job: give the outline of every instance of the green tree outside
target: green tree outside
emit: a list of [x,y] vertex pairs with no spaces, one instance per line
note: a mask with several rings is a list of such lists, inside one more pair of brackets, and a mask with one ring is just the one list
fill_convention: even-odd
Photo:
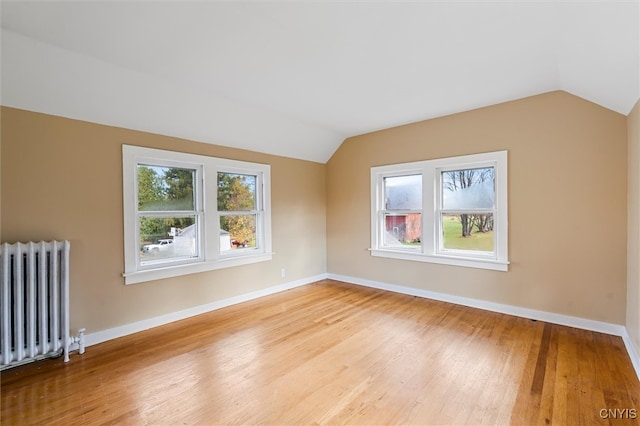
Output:
[[[138,211],[194,211],[193,187],[194,171],[189,169],[158,167],[139,165],[137,170],[138,178]],[[167,238],[172,227],[183,229],[195,223],[193,216],[186,217],[140,217],[140,237],[143,244],[155,241],[162,238]]]
[[255,211],[257,203],[256,198],[256,176],[248,175],[225,173],[218,173],[218,211],[234,213],[236,214],[221,215],[220,220],[221,229],[228,231],[231,235],[231,239],[246,247],[256,247],[256,214],[252,212]]
[[[139,165],[137,170],[138,176],[138,210],[142,212],[183,211],[195,211],[194,188],[194,170],[188,169]],[[256,211],[257,207],[256,190],[257,176],[229,173],[218,173],[218,211],[227,213],[220,216],[220,228],[231,233],[231,238],[244,247],[256,247]],[[172,227],[183,229],[194,224],[194,216],[178,217],[160,217],[146,216],[140,218],[140,237],[143,244],[166,238]]]

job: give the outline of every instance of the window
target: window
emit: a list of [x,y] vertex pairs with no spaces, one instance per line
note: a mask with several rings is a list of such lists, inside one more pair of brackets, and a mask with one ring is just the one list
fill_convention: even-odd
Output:
[[376,167],[371,168],[371,254],[375,256],[506,271],[508,267],[507,230],[507,151],[488,153]]
[[391,175],[383,177],[384,204],[382,214],[384,225],[384,232],[382,237],[383,247],[414,250],[421,248],[422,231],[422,177],[419,173],[411,175]]
[[259,246],[257,239],[256,224],[260,222],[260,216],[262,212],[257,209],[258,204],[256,188],[258,176],[254,175],[218,172],[217,183],[218,192],[217,199],[220,228],[222,233],[230,236],[230,245],[223,244],[220,248],[221,252],[227,251],[233,248],[254,248]]
[[124,220],[125,230],[125,283],[129,284],[197,272],[271,260],[270,199],[270,167],[266,165],[196,155],[123,145]]
[[198,196],[197,178],[202,174],[198,165],[191,168],[167,167],[149,162],[136,164],[137,178],[137,199],[136,220],[140,250],[137,251],[140,269],[148,269],[169,263],[183,262],[199,258],[200,249],[196,239],[197,231],[200,222],[199,205],[202,196]]

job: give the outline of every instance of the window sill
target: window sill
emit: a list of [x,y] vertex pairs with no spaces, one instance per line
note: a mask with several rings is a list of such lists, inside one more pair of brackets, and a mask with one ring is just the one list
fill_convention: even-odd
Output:
[[506,272],[508,269],[509,262],[500,260],[491,259],[471,258],[456,256],[434,255],[429,255],[421,253],[414,253],[407,251],[403,251],[376,249],[369,249],[372,256],[403,260],[423,262],[466,267],[500,271]]
[[215,261],[209,261],[172,266],[128,272],[123,273],[126,285],[168,278],[232,267],[267,261],[272,260],[273,253],[261,253],[261,254],[241,256],[237,256],[219,259]]

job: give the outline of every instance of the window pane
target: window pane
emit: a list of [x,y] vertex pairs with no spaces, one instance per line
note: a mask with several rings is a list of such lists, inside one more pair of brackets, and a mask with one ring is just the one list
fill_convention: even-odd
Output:
[[402,247],[407,248],[413,246],[420,246],[422,237],[421,228],[421,213],[413,213],[405,215],[385,214],[384,218],[385,222],[385,230],[383,240],[384,246],[397,247]]
[[221,251],[225,251],[233,249],[244,248],[256,248],[256,215],[225,215],[220,217],[220,227],[221,231],[220,235]]
[[447,214],[443,214],[441,220],[443,236],[443,248],[455,250],[467,250],[489,252],[494,252],[494,227],[493,214],[461,214],[457,215]]
[[141,217],[139,221],[140,231],[140,261],[143,262],[166,259],[185,257],[197,257],[196,242],[196,216],[188,216],[186,217]]
[[138,180],[138,211],[191,211],[195,210],[194,194],[194,182],[195,170],[190,169],[163,167],[144,165],[139,164],[137,168]]
[[385,177],[384,180],[385,210],[422,210],[422,175],[411,175],[409,176]]
[[256,188],[257,176],[250,175],[237,174],[218,172],[218,211],[246,211],[257,210],[256,193]]
[[486,168],[467,169],[442,172],[442,181],[443,209],[473,209],[482,208],[493,209],[495,204],[495,171],[493,167]]

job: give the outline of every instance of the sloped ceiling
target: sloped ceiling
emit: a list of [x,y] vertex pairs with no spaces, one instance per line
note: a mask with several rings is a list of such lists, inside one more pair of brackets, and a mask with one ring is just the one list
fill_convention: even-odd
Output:
[[566,2],[562,1],[434,2],[430,1],[272,2],[168,2],[154,1],[22,2],[2,1],[2,105],[325,163],[346,137],[561,89],[626,115],[640,97],[639,1]]

